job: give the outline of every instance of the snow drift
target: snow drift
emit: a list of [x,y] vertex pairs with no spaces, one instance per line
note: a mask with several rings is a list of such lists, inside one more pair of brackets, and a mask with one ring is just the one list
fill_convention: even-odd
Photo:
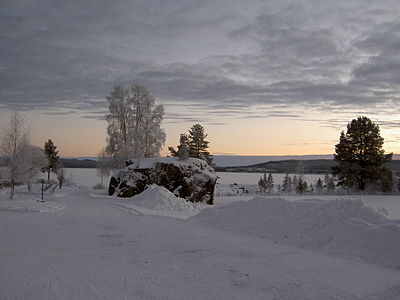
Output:
[[367,207],[363,200],[301,200],[292,202],[279,198],[271,198],[256,197],[248,201],[242,201],[210,210],[203,211],[193,218],[192,221],[216,228],[255,236],[272,240],[276,243],[308,249],[325,253],[331,255],[348,258],[355,258],[387,267],[400,268],[400,221],[388,219],[383,212]]
[[141,193],[130,198],[123,202],[117,203],[118,205],[135,213],[139,213],[157,215],[161,215],[186,219],[194,215],[207,206],[205,203],[197,203],[187,202],[185,199],[177,197],[166,188],[153,184]]

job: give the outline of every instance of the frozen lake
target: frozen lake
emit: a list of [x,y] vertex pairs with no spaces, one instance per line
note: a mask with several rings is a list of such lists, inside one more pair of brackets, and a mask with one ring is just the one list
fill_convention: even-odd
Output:
[[[99,183],[100,183],[100,178],[97,174],[97,169],[77,168],[66,168],[67,178],[74,183],[81,186],[86,186],[91,187]],[[236,183],[239,185],[257,185],[260,178],[263,174],[259,173],[246,173],[224,172],[216,172],[219,178],[218,183],[222,185],[227,185]],[[324,179],[324,174],[305,174],[304,177],[307,182],[314,185],[318,178]],[[272,174],[274,181],[275,185],[281,184],[285,175],[286,174]],[[105,176],[103,182],[103,184],[107,186],[110,178],[109,176]],[[52,174],[52,178],[54,178],[55,174]]]

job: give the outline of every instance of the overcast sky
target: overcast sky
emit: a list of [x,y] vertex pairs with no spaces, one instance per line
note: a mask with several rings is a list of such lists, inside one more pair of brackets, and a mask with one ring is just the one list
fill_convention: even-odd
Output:
[[400,2],[396,0],[354,0],[340,1],[306,0],[240,1],[230,0],[212,1],[148,0],[144,1],[118,0],[72,0],[66,1],[44,0],[36,1],[0,0],[0,114],[3,124],[10,110],[25,111],[31,125],[33,140],[39,145],[50,137],[60,144],[63,155],[95,155],[105,144],[105,122],[103,118],[107,108],[105,97],[115,85],[144,84],[156,98],[157,103],[164,104],[166,112],[164,126],[167,132],[167,146],[176,146],[180,132],[184,132],[196,121],[205,125],[214,153],[254,155],[291,154],[332,154],[340,132],[352,118],[362,115],[368,116],[381,126],[386,150],[400,152],[400,99]]

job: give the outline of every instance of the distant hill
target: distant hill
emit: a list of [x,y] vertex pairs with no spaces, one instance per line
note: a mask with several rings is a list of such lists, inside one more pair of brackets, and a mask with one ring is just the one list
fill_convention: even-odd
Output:
[[[273,161],[304,160],[308,161],[309,160],[333,160],[333,154],[328,154],[324,155],[287,155],[281,156],[255,156],[233,155],[213,155],[213,161],[216,166],[221,167],[244,166],[248,166],[268,162]],[[400,160],[400,154],[393,154],[393,160]]]
[[[292,160],[272,161],[256,164],[245,166],[220,167],[216,166],[215,169],[218,172],[238,172],[261,173],[299,173],[301,172],[307,174],[322,174],[331,173],[331,168],[337,164],[334,160],[330,159],[316,159],[312,160]],[[390,162],[386,166],[393,170],[396,174],[400,174],[400,160],[394,160]]]
[[69,159],[64,158],[60,158],[60,162],[62,167],[67,168],[95,168],[97,167],[97,163],[95,160],[89,159],[81,159],[67,158]]

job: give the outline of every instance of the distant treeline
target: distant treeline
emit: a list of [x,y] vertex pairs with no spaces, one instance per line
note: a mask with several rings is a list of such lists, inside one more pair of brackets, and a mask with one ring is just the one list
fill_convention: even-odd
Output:
[[[260,173],[293,173],[316,174],[326,174],[332,172],[332,167],[338,165],[334,160],[324,159],[318,159],[316,160],[294,160],[272,161],[246,166],[220,167],[217,166],[213,168],[218,172],[237,172]],[[396,175],[400,174],[400,160],[393,160],[385,165],[392,170]]]

